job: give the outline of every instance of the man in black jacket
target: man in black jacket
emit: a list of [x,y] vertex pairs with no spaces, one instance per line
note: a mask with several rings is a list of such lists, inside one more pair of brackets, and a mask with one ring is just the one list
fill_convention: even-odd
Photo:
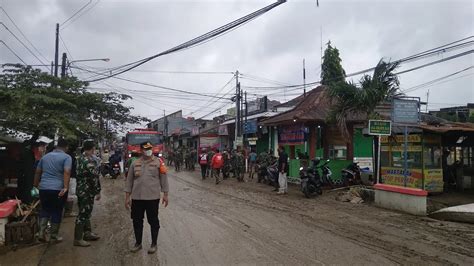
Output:
[[287,175],[286,175],[288,164],[288,156],[286,152],[284,151],[283,147],[279,147],[279,156],[278,163],[279,179],[278,177],[279,185],[279,191],[276,193],[279,195],[287,194]]

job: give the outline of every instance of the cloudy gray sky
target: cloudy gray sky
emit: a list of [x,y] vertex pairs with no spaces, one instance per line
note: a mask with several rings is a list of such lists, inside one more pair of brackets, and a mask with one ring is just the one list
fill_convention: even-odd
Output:
[[[330,41],[340,50],[343,65],[347,73],[372,67],[382,58],[395,60],[463,38],[474,35],[474,2],[470,0],[461,1],[347,0],[319,0],[319,8],[314,0],[291,0],[253,21],[215,40],[188,50],[158,58],[122,76],[132,79],[183,90],[221,95],[231,91],[236,84],[233,80],[227,87],[222,88],[232,77],[231,73],[194,74],[186,73],[165,73],[156,71],[201,72],[231,72],[238,70],[243,74],[241,81],[242,86],[278,86],[282,84],[302,84],[302,59],[306,60],[307,83],[319,80],[321,44]],[[274,1],[240,0],[196,1],[93,0],[81,16],[64,24],[61,28],[60,52],[68,52],[70,60],[110,57],[110,62],[91,62],[80,66],[93,70],[121,65],[158,53],[265,6]],[[54,34],[55,24],[64,22],[90,0],[0,0],[1,5],[29,39],[47,60],[52,61],[54,54]],[[136,98],[128,103],[134,108],[134,113],[154,119],[160,117],[165,109],[167,113],[182,109],[184,114],[200,117],[228,104],[216,116],[232,105],[230,101],[176,93],[114,79],[91,84],[92,89],[99,91],[116,91],[130,94]],[[413,91],[409,94],[426,100],[426,92],[430,89],[429,110],[474,101],[474,68],[436,84]],[[467,56],[400,75],[402,89],[407,89],[474,65],[474,55]],[[2,27],[0,31],[0,38],[29,64],[41,64]],[[267,93],[272,99],[289,100],[300,91],[248,89],[250,99]],[[442,54],[422,60],[401,65],[400,70],[409,69],[428,62],[438,60],[474,48],[470,46],[464,49]],[[0,63],[19,61],[3,44],[0,48]],[[0,9],[0,20],[18,36],[22,37]],[[72,69],[74,75],[86,79],[91,74]]]

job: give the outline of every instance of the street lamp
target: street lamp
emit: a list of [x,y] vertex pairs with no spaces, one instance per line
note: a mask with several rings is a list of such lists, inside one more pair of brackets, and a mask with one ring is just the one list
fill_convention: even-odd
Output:
[[96,59],[90,59],[76,60],[68,61],[67,67],[68,65],[68,67],[73,63],[82,62],[99,61],[109,62],[111,60],[108,58],[98,58]]
[[[61,77],[63,77],[65,76],[68,69],[70,69],[71,64],[74,63],[81,62],[100,61],[108,62],[111,60],[108,58],[104,58],[88,59],[76,60],[68,61],[66,55],[66,53],[63,53],[63,62],[61,72]],[[67,65],[66,63],[67,60]]]

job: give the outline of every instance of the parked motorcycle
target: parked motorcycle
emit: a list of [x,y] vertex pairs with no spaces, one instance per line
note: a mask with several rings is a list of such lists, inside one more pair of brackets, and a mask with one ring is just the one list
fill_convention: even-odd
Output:
[[[330,176],[332,173],[328,166],[329,160],[326,161],[323,165],[319,166],[320,160],[318,159],[314,159],[312,167],[305,168],[303,167],[300,168],[301,190],[304,194],[306,198],[310,198],[314,195],[321,195],[322,193],[323,179],[330,183]],[[322,179],[318,169],[322,169],[323,177]]]
[[267,173],[265,177],[266,179],[267,184],[274,186],[277,190],[279,188],[278,177],[279,179],[278,162],[275,162],[275,163],[267,167]]
[[358,185],[362,183],[361,178],[361,170],[358,164],[358,162],[353,162],[344,169],[341,171],[342,177],[342,179],[344,186]]

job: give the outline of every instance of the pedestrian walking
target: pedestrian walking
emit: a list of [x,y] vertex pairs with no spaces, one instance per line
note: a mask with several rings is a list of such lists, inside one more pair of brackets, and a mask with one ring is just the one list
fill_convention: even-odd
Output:
[[130,251],[135,252],[139,251],[142,247],[143,224],[144,214],[146,213],[148,222],[151,228],[151,238],[152,242],[148,253],[151,254],[157,252],[157,241],[160,225],[158,214],[161,193],[163,193],[162,199],[162,203],[166,208],[168,204],[168,196],[169,188],[166,168],[158,158],[154,157],[152,151],[153,145],[149,142],[145,142],[141,144],[142,157],[136,160],[131,166],[128,175],[125,187],[125,206],[127,209],[131,208],[131,214],[136,242]]
[[225,179],[229,178],[230,173],[232,168],[230,154],[227,150],[224,150],[222,154],[223,155],[223,159],[224,163],[222,170],[223,179],[225,180]]
[[278,184],[279,182],[279,191],[276,193],[280,195],[284,194],[287,194],[287,175],[286,175],[288,163],[288,156],[283,147],[279,147],[278,169],[279,173]]
[[213,176],[215,177],[215,181],[216,185],[220,183],[220,173],[224,163],[222,154],[219,151],[219,149],[216,149],[216,152],[213,157],[212,160],[211,164]]
[[95,153],[95,144],[91,141],[86,141],[83,146],[84,151],[79,158],[77,164],[77,183],[76,194],[78,199],[79,213],[75,220],[74,246],[85,247],[91,246],[88,241],[95,241],[101,238],[97,234],[93,233],[90,219],[93,210],[94,200],[100,200],[100,195],[101,187],[99,177],[99,165],[93,156]]
[[208,156],[204,149],[203,151],[202,149],[200,156],[199,154],[199,162],[201,169],[201,175],[203,181],[206,177],[208,162]]
[[212,173],[212,169],[211,165],[212,159],[215,153],[212,148],[210,150],[209,148],[207,159],[208,157],[208,163],[206,177],[210,177]]
[[39,192],[41,205],[40,218],[39,240],[43,242],[46,241],[46,228],[49,221],[51,222],[50,241],[54,242],[58,242],[62,241],[62,237],[59,236],[59,232],[64,206],[67,199],[67,193],[69,186],[72,164],[72,157],[65,152],[68,150],[68,144],[66,140],[60,139],[55,149],[51,152],[43,156],[39,162],[35,171],[34,186],[39,188]]
[[254,176],[256,166],[257,158],[257,153],[254,151],[256,150],[252,150],[249,155],[249,177],[252,181]]

